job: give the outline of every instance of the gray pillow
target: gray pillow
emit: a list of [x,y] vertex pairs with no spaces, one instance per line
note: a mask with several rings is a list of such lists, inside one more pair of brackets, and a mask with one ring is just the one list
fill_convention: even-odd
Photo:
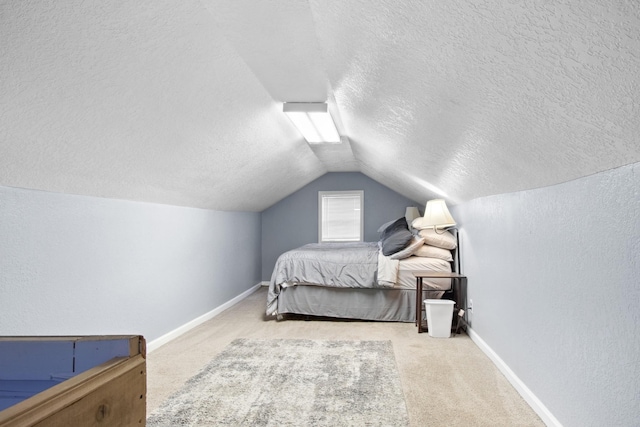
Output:
[[388,256],[400,251],[406,247],[412,239],[413,237],[412,233],[406,228],[397,228],[391,232],[386,235],[381,241],[382,251],[383,255]]
[[384,232],[384,230],[385,230],[397,220],[392,220],[390,221],[389,221],[380,226],[377,231],[380,233]]
[[383,240],[388,236],[393,233],[399,229],[404,229],[408,230],[406,219],[403,217],[400,218],[392,222],[382,231],[380,240]]

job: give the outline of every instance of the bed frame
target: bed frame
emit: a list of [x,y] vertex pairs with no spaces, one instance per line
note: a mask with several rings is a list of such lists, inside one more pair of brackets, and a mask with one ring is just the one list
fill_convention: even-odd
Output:
[[84,426],[129,426],[146,424],[146,358],[145,339],[140,336],[85,336],[81,337],[0,337],[0,427],[36,426],[41,427]]

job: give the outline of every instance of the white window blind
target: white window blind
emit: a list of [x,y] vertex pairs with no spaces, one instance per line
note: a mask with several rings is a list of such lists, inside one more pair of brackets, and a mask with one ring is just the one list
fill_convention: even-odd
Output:
[[319,242],[340,242],[363,241],[363,191],[321,191],[319,194]]

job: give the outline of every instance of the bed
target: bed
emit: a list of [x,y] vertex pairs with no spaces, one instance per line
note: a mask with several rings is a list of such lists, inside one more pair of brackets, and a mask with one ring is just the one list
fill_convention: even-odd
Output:
[[[454,236],[447,232],[446,243],[442,243],[442,236],[427,238],[430,232],[422,230],[413,235],[402,218],[391,224],[387,224],[387,232],[389,227],[402,230],[405,237],[394,241],[394,233],[384,233],[386,228],[382,227],[381,240],[377,242],[339,243],[312,243],[283,253],[276,262],[269,285],[266,315],[283,319],[286,314],[367,320],[407,322],[415,322],[416,280],[412,272],[419,270],[428,270],[448,272],[455,271],[457,241]],[[451,279],[424,280],[426,298],[441,298],[451,287]]]

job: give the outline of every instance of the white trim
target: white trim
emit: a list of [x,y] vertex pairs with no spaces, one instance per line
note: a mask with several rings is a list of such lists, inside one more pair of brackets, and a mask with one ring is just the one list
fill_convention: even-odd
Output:
[[258,284],[263,287],[268,287],[270,284],[270,282],[268,281],[263,281]]
[[165,344],[199,325],[216,316],[225,310],[231,307],[258,290],[262,283],[262,282],[255,285],[246,291],[223,304],[207,313],[198,317],[154,340],[148,343],[146,347],[148,354]]
[[562,427],[562,425],[553,415],[548,409],[533,393],[517,376],[508,366],[488,345],[473,329],[467,327],[467,332],[472,341],[483,351],[502,373],[547,426]]

